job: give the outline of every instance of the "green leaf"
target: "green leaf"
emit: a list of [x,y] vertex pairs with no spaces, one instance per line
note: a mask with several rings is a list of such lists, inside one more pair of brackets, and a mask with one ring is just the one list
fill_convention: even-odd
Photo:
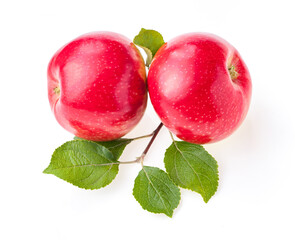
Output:
[[110,150],[113,154],[116,160],[118,160],[122,154],[125,148],[128,144],[132,142],[132,139],[128,139],[120,138],[122,139],[112,140],[114,141],[97,142],[96,143],[101,145],[105,147]]
[[[96,141],[94,142],[105,147],[112,152],[112,153],[116,160],[118,160],[122,154],[125,148],[128,144],[132,142],[133,139],[121,138],[122,139],[118,139],[111,141],[106,141],[100,142]],[[77,139],[82,140],[82,139],[78,137],[74,137],[74,139]]]
[[143,169],[139,173],[135,180],[135,182],[133,190],[133,194],[136,200],[139,202],[143,209],[147,210],[154,213],[163,213],[170,217],[173,215],[173,211],[178,205],[180,201],[180,191],[178,187],[172,182],[167,173],[160,169],[155,167],[143,166]]
[[133,42],[140,47],[143,48],[147,55],[146,66],[149,66],[153,57],[154,57],[156,53],[163,44],[165,43],[163,38],[161,34],[158,32],[154,30],[147,30],[143,28],[142,28],[138,35],[134,38]]
[[179,186],[200,193],[207,204],[210,198],[214,195],[217,189],[218,185],[218,166],[216,161],[202,146],[182,141],[174,141],[166,151],[164,161],[166,170],[172,180]]
[[112,182],[118,172],[118,162],[111,152],[105,147],[94,142],[83,140],[74,140],[65,143],[54,151],[49,166],[44,171],[44,173],[52,174],[81,188],[88,189],[98,189],[104,187]]

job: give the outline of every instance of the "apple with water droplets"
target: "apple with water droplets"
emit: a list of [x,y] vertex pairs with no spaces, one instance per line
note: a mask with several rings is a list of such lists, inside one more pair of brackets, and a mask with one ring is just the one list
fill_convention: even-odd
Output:
[[97,141],[106,141],[116,139],[121,137],[130,131],[139,121],[143,115],[146,107],[147,97],[145,64],[138,50],[130,40],[119,34],[110,32],[93,32],[79,37],[68,43],[55,53],[50,62],[48,68],[48,95],[51,108],[59,124],[67,130],[80,138]]
[[240,126],[246,115],[249,107],[251,96],[251,88],[252,88],[250,75],[246,65],[238,52],[233,46],[223,39],[215,35],[206,33],[191,33],[179,36],[164,44],[157,52],[151,64],[148,75],[148,86],[150,98],[154,108],[164,125],[179,138],[185,141],[198,144],[213,143],[225,138],[231,134]]

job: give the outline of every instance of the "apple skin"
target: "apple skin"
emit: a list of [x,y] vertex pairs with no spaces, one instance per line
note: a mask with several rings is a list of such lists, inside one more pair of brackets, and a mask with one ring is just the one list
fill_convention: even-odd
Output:
[[145,64],[138,50],[130,40],[119,34],[110,32],[93,32],[79,37],[62,47],[52,58],[48,66],[48,95],[51,108],[57,120],[61,126],[78,137],[89,140],[98,141],[107,141],[119,138],[129,132],[139,121],[143,115],[146,108],[147,98],[147,93]]
[[154,108],[164,125],[179,138],[185,141],[198,144],[212,143],[222,140],[234,132],[240,125],[246,116],[250,103],[252,87],[250,75],[246,65],[235,48],[223,39],[215,35],[206,33],[189,33],[177,37],[166,43],[158,50],[151,64],[148,74],[148,86],[150,98]]

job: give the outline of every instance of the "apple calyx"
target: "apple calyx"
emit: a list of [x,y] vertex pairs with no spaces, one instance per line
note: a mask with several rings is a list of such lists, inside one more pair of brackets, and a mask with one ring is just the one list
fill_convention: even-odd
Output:
[[237,71],[236,70],[234,65],[230,65],[232,66],[228,67],[228,69],[231,79],[233,80],[237,79],[238,75],[239,75]]
[[59,95],[60,93],[60,87],[58,86],[59,87],[55,87],[54,90],[55,94]]

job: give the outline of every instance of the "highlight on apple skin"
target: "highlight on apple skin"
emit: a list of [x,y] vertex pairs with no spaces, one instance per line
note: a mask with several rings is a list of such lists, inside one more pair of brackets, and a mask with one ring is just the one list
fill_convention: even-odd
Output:
[[246,65],[238,52],[233,46],[223,39],[215,35],[206,33],[190,33],[179,36],[164,44],[157,52],[151,64],[148,74],[148,86],[150,98],[154,108],[164,125],[179,138],[185,141],[198,144],[213,143],[221,140],[227,137],[231,134],[240,126],[246,115],[250,104],[252,84],[249,72]]
[[145,64],[138,50],[130,40],[120,34],[109,32],[93,32],[79,37],[68,43],[55,53],[48,66],[48,95],[51,108],[57,120],[61,126],[78,137],[90,140],[99,141],[106,141],[116,139],[121,137],[133,129],[142,117],[146,109],[147,97]]

